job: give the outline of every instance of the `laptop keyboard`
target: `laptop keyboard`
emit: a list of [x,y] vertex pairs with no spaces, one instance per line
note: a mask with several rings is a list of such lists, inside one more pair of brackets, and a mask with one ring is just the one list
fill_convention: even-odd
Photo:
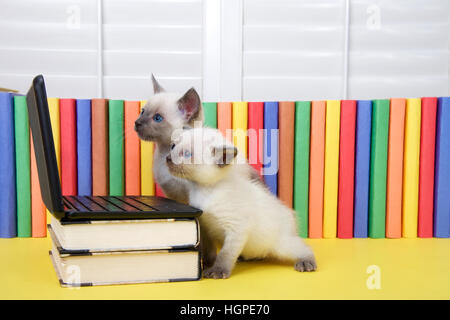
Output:
[[157,206],[158,201],[150,197],[130,196],[125,197],[113,196],[63,196],[63,200],[66,211],[71,211],[75,210],[81,212],[148,212],[159,211],[153,206]]

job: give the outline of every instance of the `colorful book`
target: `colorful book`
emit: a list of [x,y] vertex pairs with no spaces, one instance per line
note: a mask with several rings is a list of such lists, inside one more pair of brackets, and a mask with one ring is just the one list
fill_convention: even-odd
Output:
[[309,174],[310,134],[311,106],[311,101],[297,101],[295,104],[295,125],[294,160],[294,174],[293,197],[293,205],[296,212],[297,227],[298,235],[303,238],[307,238],[308,234],[309,180]]
[[433,205],[435,166],[435,151],[436,129],[437,98],[429,97],[431,98],[422,98],[421,109],[421,132],[420,141],[419,174],[418,227],[418,237],[427,238],[433,237]]
[[338,203],[337,237],[341,238],[353,238],[353,233],[354,199],[354,175],[355,153],[355,139],[356,117],[356,100],[341,100],[341,107],[340,130],[339,161]]
[[77,181],[78,195],[84,196],[88,196],[92,195],[92,141],[91,118],[91,100],[87,99],[78,99],[76,102],[77,110],[76,108],[77,124]]
[[374,238],[385,238],[386,200],[387,170],[389,121],[389,100],[373,100],[372,121],[371,149],[370,172],[369,207],[369,223],[368,227],[369,233],[369,237]]
[[232,141],[232,106],[231,102],[219,102],[217,105],[217,128],[220,130],[224,137],[225,137],[230,141]]
[[109,190],[111,196],[124,196],[124,142],[123,138],[124,128],[124,100],[109,100]]
[[[140,141],[140,153],[141,161],[140,159],[141,171],[141,195],[155,195],[155,186],[153,172],[153,156],[154,146],[153,142],[145,141]],[[140,101],[140,106],[141,110],[145,105],[147,101]]]
[[419,182],[419,167],[420,145],[421,110],[421,101],[418,97],[406,100],[405,127],[404,158],[403,193],[403,208],[402,213],[403,217],[402,226],[402,236],[408,238],[413,238],[417,237],[418,221],[418,204]]
[[340,100],[327,100],[325,130],[325,150],[324,183],[323,229],[323,234],[324,238],[335,238],[337,231],[337,213],[338,191],[339,158],[339,147],[340,125]]
[[275,195],[279,194],[277,193],[278,157],[278,148],[279,144],[278,127],[278,102],[264,102],[264,124],[263,167],[264,180],[268,188]]
[[326,107],[326,101],[312,101],[311,108],[311,124],[310,157],[310,168],[309,191],[309,238],[323,238],[323,208],[324,176],[325,144],[325,129]]
[[233,138],[233,142],[235,146],[236,146],[243,157],[247,159],[247,137],[248,115],[248,111],[247,102],[233,102],[232,107],[232,116]]
[[212,128],[217,128],[217,103],[213,102],[203,102],[204,120],[205,127],[206,126]]
[[165,198],[166,196],[163,190],[159,185],[160,184],[155,183],[155,195],[159,197],[163,197]]
[[[56,157],[57,161],[58,171],[60,182],[61,180],[61,160],[60,127],[60,113],[59,98],[48,98],[48,105],[53,137],[55,152]],[[47,222],[50,222],[52,216],[49,210],[47,208]]]
[[31,237],[31,199],[30,152],[30,133],[27,104],[26,104],[26,96],[14,96],[14,113],[15,147],[15,153],[16,182],[17,196],[17,200],[16,204],[17,208],[17,237]]
[[294,165],[294,142],[295,120],[295,102],[283,101],[279,103],[279,161],[278,184],[278,196],[282,202],[289,207],[293,208],[293,187]]
[[401,238],[402,222],[402,201],[403,179],[404,126],[405,122],[405,115],[406,99],[398,98],[393,98],[390,102],[389,137],[388,146],[387,184],[386,207],[386,238]]
[[104,99],[91,99],[91,119],[94,126],[92,126],[92,150],[96,150],[92,154],[92,194],[95,196],[107,196],[109,193],[109,149],[108,102]]
[[434,231],[434,236],[440,238],[450,238],[450,153],[450,97],[438,98],[437,117],[436,144],[435,175],[434,204],[434,215],[433,219]]
[[30,131],[30,166],[31,188],[31,219],[32,237],[46,237],[47,233],[46,224],[46,208],[42,200],[40,186],[35,155],[32,136]]
[[141,195],[140,184],[140,143],[139,138],[134,128],[134,123],[139,116],[140,112],[140,105],[139,101],[125,101],[124,110],[124,124],[125,164],[125,195]]
[[16,212],[17,208],[16,197],[16,174],[15,151],[14,118],[14,111],[13,94],[6,92],[0,92],[0,108],[1,112],[0,123],[0,184],[2,187],[0,194],[0,238],[11,238],[17,236],[17,221]]
[[60,121],[61,133],[60,131],[61,139],[61,186],[63,195],[77,195],[77,145],[76,122],[76,99],[60,99]]
[[359,100],[357,103],[357,111],[356,130],[355,145],[356,149],[355,158],[354,207],[354,238],[368,238],[368,219],[369,197],[370,166],[371,148],[372,105],[372,100]]
[[264,118],[264,102],[249,102],[248,105],[248,161],[259,174],[262,175],[263,149],[263,140]]

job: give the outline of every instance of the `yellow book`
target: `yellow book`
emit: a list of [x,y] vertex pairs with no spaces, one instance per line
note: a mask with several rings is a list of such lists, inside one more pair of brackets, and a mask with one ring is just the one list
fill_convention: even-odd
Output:
[[[141,167],[141,195],[155,195],[155,186],[153,174],[153,158],[154,146],[153,142],[141,141],[140,145]],[[141,109],[146,105],[146,101],[140,101],[140,105]]]
[[324,181],[323,232],[324,238],[336,238],[337,228],[337,213],[338,191],[338,181],[340,129],[340,100],[327,100],[326,109],[325,138],[325,158]]
[[[60,161],[61,157],[60,148],[60,119],[59,98],[48,98],[48,105],[50,118],[51,122],[53,138],[56,156],[59,174],[61,180],[61,170]],[[50,223],[51,214],[47,209],[47,222]]]
[[245,158],[247,158],[247,135],[248,113],[247,102],[233,102],[232,107],[232,118],[233,138],[233,142],[240,152],[244,154]]
[[403,210],[402,236],[408,238],[413,238],[417,237],[418,219],[418,203],[419,181],[419,166],[420,144],[421,114],[421,99],[417,98],[412,99],[407,99],[406,104],[404,144],[404,160],[403,183]]

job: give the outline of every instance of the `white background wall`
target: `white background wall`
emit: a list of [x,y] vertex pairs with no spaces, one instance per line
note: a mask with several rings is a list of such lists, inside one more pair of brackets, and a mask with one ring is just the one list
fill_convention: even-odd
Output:
[[392,97],[450,96],[450,1],[446,0],[151,0],[0,0],[0,86],[26,91],[33,76],[41,72],[45,76],[49,96],[85,98],[100,97],[130,99],[144,99],[151,95],[150,73],[154,73],[168,90],[183,91],[194,85],[206,101],[255,100],[290,100],[348,98],[358,99]]

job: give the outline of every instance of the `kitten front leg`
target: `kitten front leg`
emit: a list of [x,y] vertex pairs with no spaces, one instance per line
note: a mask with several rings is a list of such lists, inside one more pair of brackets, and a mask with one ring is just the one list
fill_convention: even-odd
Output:
[[200,223],[200,229],[201,229],[200,233],[201,241],[201,248],[203,264],[204,267],[209,267],[213,265],[216,259],[217,253],[217,249],[213,239],[212,238],[209,234],[205,227],[203,227]]
[[225,235],[224,243],[216,258],[214,265],[204,271],[203,275],[205,278],[224,279],[229,277],[235,265],[236,261],[243,249],[247,238],[247,234],[243,232],[238,233],[236,232]]

